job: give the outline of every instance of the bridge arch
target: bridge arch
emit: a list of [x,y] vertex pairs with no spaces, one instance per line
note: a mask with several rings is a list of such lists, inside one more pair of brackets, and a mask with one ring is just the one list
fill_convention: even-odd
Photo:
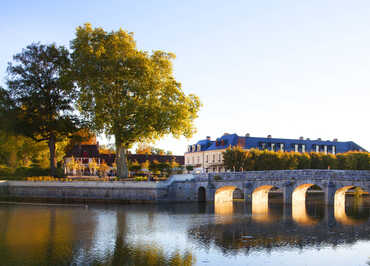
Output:
[[269,192],[273,190],[277,190],[278,189],[276,186],[272,185],[263,185],[254,189],[252,193],[252,217],[253,215],[255,219],[260,219],[264,220],[267,219],[269,212]]
[[198,202],[205,202],[206,200],[206,189],[202,186],[198,188],[198,192],[197,196]]
[[359,212],[363,204],[363,200],[362,196],[369,193],[365,189],[359,186],[352,185],[348,185],[340,188],[336,190],[334,197],[334,213],[335,219],[343,224],[349,225],[358,224],[364,222],[360,219],[354,218],[347,214],[346,207],[346,196],[351,190],[353,193],[353,199],[351,209],[355,211]]
[[323,189],[319,186],[315,184],[311,183],[307,183],[309,184],[302,184],[296,187],[293,192],[292,195],[292,203],[297,202],[306,202],[307,194],[307,192],[313,188],[314,188],[317,190],[323,191]]
[[307,197],[308,193],[312,190],[316,192],[319,191],[323,192],[323,189],[319,186],[315,184],[311,183],[307,183],[299,185],[294,189],[294,190],[292,194],[292,217],[295,222],[302,225],[308,225],[308,226],[316,224],[321,220],[319,217],[317,217],[310,215],[306,205],[307,201]]
[[217,189],[215,193],[215,197],[214,201],[217,203],[226,202],[231,202],[235,199],[244,199],[244,194],[241,189],[236,186],[228,185],[229,186],[224,186]]

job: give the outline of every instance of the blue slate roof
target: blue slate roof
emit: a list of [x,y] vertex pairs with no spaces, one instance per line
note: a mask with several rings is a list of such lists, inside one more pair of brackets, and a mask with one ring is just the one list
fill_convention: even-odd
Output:
[[302,153],[304,144],[304,152],[316,152],[316,146],[319,146],[319,151],[324,151],[324,146],[327,146],[327,151],[332,154],[333,150],[335,146],[335,153],[342,153],[350,151],[366,151],[365,149],[352,141],[342,142],[316,139],[318,140],[302,139],[289,139],[265,137],[238,136],[237,134],[224,134],[223,136],[214,140],[207,139],[198,141],[195,145],[196,150],[192,149],[193,152],[224,149],[232,146],[239,146],[244,149],[252,149],[250,148],[273,150],[277,151],[280,150],[280,144],[284,145],[284,151],[295,151],[295,145],[298,145],[298,151]]

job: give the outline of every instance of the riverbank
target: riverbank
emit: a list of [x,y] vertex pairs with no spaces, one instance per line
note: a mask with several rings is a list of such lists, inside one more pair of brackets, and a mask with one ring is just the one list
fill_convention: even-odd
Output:
[[155,182],[110,182],[88,181],[59,182],[2,181],[0,184],[0,199],[4,200],[13,201],[25,200],[36,202],[64,202],[75,203],[98,202],[133,203],[146,203],[155,202],[166,195],[166,189],[161,187],[161,185]]
[[72,181],[68,182],[54,181],[0,181],[0,200],[11,201],[46,202],[71,203],[85,203],[89,202],[110,203],[149,203],[173,201],[177,199],[171,193],[169,186],[174,182],[183,182],[192,179],[193,175],[175,175],[165,181],[150,181],[146,182],[138,181]]

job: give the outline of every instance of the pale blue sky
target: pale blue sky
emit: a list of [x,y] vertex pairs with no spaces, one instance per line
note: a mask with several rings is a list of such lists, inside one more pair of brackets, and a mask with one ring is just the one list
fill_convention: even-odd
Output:
[[13,55],[32,42],[55,43],[68,46],[77,26],[87,22],[108,30],[116,30],[121,27],[134,33],[139,47],[146,50],[160,49],[175,53],[174,69],[177,80],[181,82],[186,93],[195,93],[200,97],[204,105],[196,122],[198,132],[191,140],[166,138],[156,144],[160,147],[181,155],[189,144],[209,135],[215,138],[226,132],[242,134],[249,133],[253,136],[266,136],[270,134],[274,137],[293,138],[304,137],[329,139],[352,140],[370,151],[369,101],[370,97],[370,1],[315,1],[220,1],[68,1],[18,1],[2,0],[0,7],[0,84],[4,85],[6,65]]

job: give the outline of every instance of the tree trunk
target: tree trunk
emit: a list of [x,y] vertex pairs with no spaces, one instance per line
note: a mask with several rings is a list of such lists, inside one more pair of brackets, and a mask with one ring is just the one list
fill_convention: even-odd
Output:
[[116,157],[117,173],[117,177],[122,178],[127,178],[128,176],[128,172],[127,153],[127,147],[123,146],[121,142],[117,141],[117,137],[116,139]]
[[56,140],[54,135],[52,135],[49,140],[48,144],[49,148],[50,162],[50,175],[54,177],[56,175],[55,166],[55,144]]

